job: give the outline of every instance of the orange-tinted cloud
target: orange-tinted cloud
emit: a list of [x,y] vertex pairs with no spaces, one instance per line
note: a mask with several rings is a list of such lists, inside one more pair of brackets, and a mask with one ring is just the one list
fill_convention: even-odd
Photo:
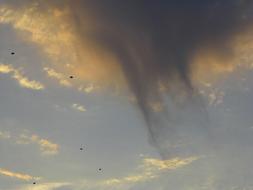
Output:
[[[113,86],[118,85],[124,80],[116,59],[114,55],[101,48],[93,42],[87,37],[86,41],[80,42],[79,38],[74,30],[73,21],[72,22],[69,8],[59,9],[56,7],[49,7],[48,11],[42,11],[37,3],[31,4],[26,6],[26,8],[17,10],[7,6],[0,7],[0,23],[7,23],[12,25],[22,37],[30,41],[39,45],[46,55],[50,58],[54,68],[60,70],[56,72],[53,68],[48,67],[44,69],[50,77],[58,79],[62,85],[70,86],[70,83],[65,80],[63,74],[59,73],[71,73],[80,84],[95,83],[99,85]],[[90,88],[86,88],[86,92],[90,92]],[[87,22],[87,29],[89,26]]]
[[46,139],[44,139],[40,137],[39,136],[34,134],[30,136],[29,136],[25,134],[21,134],[17,140],[16,138],[16,143],[19,144],[37,144],[40,148],[42,154],[45,155],[54,155],[58,153],[59,151],[59,145],[52,142]]
[[26,174],[19,173],[15,172],[0,168],[0,174],[8,177],[15,178],[21,180],[27,181],[34,180],[38,180],[41,178],[37,177],[34,177],[30,175]]
[[199,159],[198,157],[190,157],[188,158],[175,158],[167,160],[163,160],[151,158],[146,158],[144,159],[142,164],[139,168],[140,172],[121,178],[114,178],[106,180],[101,184],[104,184],[110,186],[120,185],[125,184],[129,184],[136,183],[153,179],[159,177],[161,171],[166,171],[175,170],[182,167],[186,166]]
[[9,74],[11,74],[12,78],[13,78],[18,81],[19,85],[24,88],[28,88],[34,90],[43,90],[45,88],[43,84],[39,82],[34,80],[30,80],[25,76],[23,74],[20,70],[21,69],[15,69],[12,65],[0,64],[0,73]]

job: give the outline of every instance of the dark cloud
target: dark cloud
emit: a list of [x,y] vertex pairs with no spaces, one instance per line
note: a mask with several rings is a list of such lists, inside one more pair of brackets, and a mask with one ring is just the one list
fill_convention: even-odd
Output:
[[[118,63],[123,72],[131,91],[135,96],[139,107],[144,116],[152,142],[163,152],[163,143],[167,140],[162,134],[169,134],[169,138],[173,138],[175,131],[179,131],[181,125],[199,126],[200,132],[207,124],[207,118],[201,98],[197,95],[195,88],[192,82],[192,61],[197,53],[201,50],[209,50],[219,55],[226,57],[232,57],[233,53],[233,48],[230,43],[234,36],[243,32],[249,28],[253,20],[252,7],[253,2],[250,0],[224,0],[220,1],[210,0],[132,0],[125,1],[113,0],[106,0],[102,1],[98,0],[75,0],[38,1],[28,0],[23,5],[29,3],[36,2],[40,3],[41,10],[47,10],[47,7],[69,8],[70,12],[70,17],[68,22],[72,22],[73,29],[76,33],[81,43],[85,43],[88,38],[104,50],[116,56],[119,61]],[[165,108],[162,113],[154,113],[150,105],[153,101],[165,104]],[[159,89],[160,84],[167,86],[169,97],[165,96]],[[185,98],[183,107],[176,105],[175,100],[182,96]]]
[[[232,48],[230,42],[234,36],[246,30],[250,25],[252,21],[252,1],[248,0],[243,1],[233,0],[216,1],[212,0],[195,0],[191,1],[185,0],[135,0],[123,1],[113,0],[101,1],[94,0],[90,1],[80,1],[76,4],[72,3],[72,8],[78,34],[82,40],[85,25],[82,21],[86,14],[85,10],[89,7],[89,13],[93,21],[94,26],[89,34],[92,39],[106,50],[111,52],[116,55],[132,92],[136,96],[138,105],[142,112],[147,123],[152,140],[161,150],[160,137],[161,131],[173,134],[174,129],[178,124],[169,120],[170,115],[168,113],[171,108],[169,107],[162,113],[154,113],[150,107],[150,102],[165,102],[163,95],[158,88],[158,83],[168,84],[170,88],[169,93],[173,94],[177,96],[183,91],[191,100],[195,93],[194,86],[192,85],[191,76],[192,72],[191,67],[193,57],[199,51],[205,49],[209,49],[220,55],[227,57],[232,56]],[[192,123],[189,125],[203,125],[207,122],[203,107],[199,105],[201,101],[197,100],[198,107],[202,108],[194,108],[193,104],[187,101],[190,106],[191,110],[185,112],[191,115],[194,111],[193,117],[185,121]],[[183,121],[188,114],[180,112],[176,112],[181,114]],[[194,118],[197,112],[199,116]]]

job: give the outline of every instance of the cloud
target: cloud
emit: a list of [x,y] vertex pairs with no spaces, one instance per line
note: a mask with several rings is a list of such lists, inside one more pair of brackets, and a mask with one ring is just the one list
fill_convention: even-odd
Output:
[[98,89],[99,89],[99,87],[94,85],[95,84],[90,83],[92,84],[84,85],[86,86],[82,85],[77,89],[80,91],[82,91],[88,94],[93,92]]
[[4,139],[10,139],[11,137],[9,132],[4,132],[0,131],[0,140],[1,138]]
[[[199,82],[208,79],[212,80],[225,73],[232,73],[237,69],[239,57],[246,52],[243,56],[252,60],[244,39],[245,33],[252,33],[252,1],[248,0],[239,1],[235,0],[215,2],[211,0],[195,1],[191,2],[174,0],[140,1],[127,1],[121,2],[114,0],[108,2],[92,1],[77,1],[73,4],[70,0],[54,1],[26,1],[16,6],[6,1],[0,9],[0,23],[5,24],[10,24],[27,40],[37,44],[51,60],[55,69],[60,68],[63,73],[73,73],[80,83],[93,84],[103,87],[113,86],[117,89],[129,89],[136,99],[136,104],[142,113],[147,125],[147,129],[152,143],[157,147],[164,158],[168,158],[170,154],[166,148],[167,139],[174,139],[175,133],[182,125],[194,125],[206,129],[208,125],[205,109],[201,96],[196,89]],[[150,106],[151,102],[158,102],[163,105],[163,109],[159,106]],[[185,113],[184,108],[195,111]],[[251,37],[250,43],[252,47],[253,41]],[[87,92],[91,90],[87,87]]]
[[222,103],[223,102],[224,94],[225,96],[224,92],[220,92],[219,94],[215,94],[214,92],[210,94],[209,95],[209,104],[212,105],[216,106]]
[[109,186],[122,185],[131,184],[135,184],[141,182],[142,182],[156,178],[158,178],[161,174],[161,172],[164,172],[178,169],[179,168],[186,166],[199,159],[198,157],[190,157],[188,158],[175,158],[167,160],[163,160],[151,158],[145,158],[142,162],[142,164],[138,167],[139,171],[138,173],[134,174],[121,178],[114,178],[106,180],[101,183]]
[[18,81],[21,87],[27,88],[35,90],[40,90],[44,89],[44,85],[39,82],[38,82],[34,80],[30,80],[27,78],[23,76],[18,72],[15,72],[15,73],[12,77]]
[[[122,189],[126,190],[139,189],[143,183],[148,183],[158,179],[166,173],[175,171],[180,168],[184,167],[199,159],[199,157],[194,157],[182,158],[176,157],[178,158],[174,158],[167,160],[162,160],[154,158],[144,158],[134,171],[130,172],[128,175],[121,177],[104,179],[100,180],[98,179],[94,180],[90,179],[89,180],[85,179],[78,180],[68,184],[66,183],[67,189],[80,190],[84,189],[91,190],[117,190]],[[63,186],[58,189],[64,189],[65,187]]]
[[28,136],[25,134],[21,134],[17,140],[16,141],[17,144],[37,144],[40,148],[41,151],[43,155],[53,155],[58,154],[59,150],[59,145],[51,142],[51,141],[42,138],[37,135],[34,135]]
[[35,90],[43,90],[45,88],[43,84],[39,82],[34,80],[30,80],[21,73],[20,69],[15,69],[12,65],[0,64],[0,73],[7,74],[11,74],[12,78],[18,81],[18,82],[21,87],[30,89]]
[[152,111],[158,113],[163,111],[163,106],[161,102],[153,102],[148,105],[151,107]]
[[22,133],[18,135],[13,134],[13,133],[2,131],[0,131],[0,138],[10,140],[15,143],[21,145],[26,145],[35,144],[39,146],[40,148],[41,153],[44,155],[53,155],[58,154],[59,150],[59,145],[52,142],[46,139],[44,139],[34,134],[30,135],[26,133]]
[[[120,81],[124,80],[122,74],[114,56],[103,51],[90,40],[87,37],[87,42],[85,47],[79,39],[74,28],[73,23],[71,18],[70,7],[64,6],[65,0],[64,0],[62,6],[58,3],[59,7],[55,6],[49,1],[45,1],[42,3],[31,2],[20,9],[7,2],[8,3],[2,3],[0,9],[0,23],[5,24],[11,24],[16,29],[17,33],[21,33],[24,38],[29,41],[38,44],[41,48],[43,52],[45,52],[52,61],[54,68],[57,68],[65,73],[73,73],[80,82],[85,83],[96,83],[96,86],[113,85],[117,85]],[[48,11],[41,7],[44,6],[48,7]],[[86,88],[86,93],[92,89],[90,88]],[[114,70],[116,71],[112,76],[111,71]],[[99,55],[97,51],[100,51]],[[117,80],[114,80],[116,76]]]
[[57,72],[53,69],[51,68],[45,67],[43,70],[46,72],[49,77],[57,79],[61,85],[68,87],[71,87],[72,86],[70,82],[67,80],[65,75],[61,73]]
[[217,106],[223,103],[223,100],[225,96],[225,91],[219,88],[217,88],[213,87],[210,83],[203,83],[204,88],[201,88],[200,90],[200,94],[201,94],[206,98],[209,105],[210,106]]
[[44,183],[39,183],[35,185],[31,184],[32,185],[24,185],[20,187],[16,187],[15,190],[57,190],[62,188],[63,189],[69,185],[69,183],[63,182],[42,182]]
[[5,176],[18,179],[26,181],[34,180],[38,180],[41,178],[37,177],[34,177],[27,174],[18,173],[14,172],[4,169],[0,168],[0,174]]
[[147,170],[151,170],[151,168],[157,168],[159,170],[173,170],[187,165],[199,159],[198,157],[191,157],[183,159],[179,158],[175,158],[168,160],[161,160],[149,158],[144,159],[144,165],[148,168],[150,168]]
[[7,65],[1,64],[0,67],[0,72],[3,73],[7,74],[13,71],[14,70],[11,65]]
[[73,104],[72,103],[72,108],[78,111],[83,112],[87,111],[84,106],[83,106],[79,104],[75,104],[77,103]]

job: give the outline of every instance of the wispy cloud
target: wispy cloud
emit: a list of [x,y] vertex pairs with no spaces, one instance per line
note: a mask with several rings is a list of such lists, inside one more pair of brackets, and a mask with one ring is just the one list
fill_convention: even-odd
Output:
[[5,73],[5,74],[9,73],[13,71],[13,67],[10,65],[8,65],[0,64],[0,71],[1,73]]
[[10,139],[11,137],[9,132],[4,132],[0,131],[0,139]]
[[11,65],[4,64],[0,64],[0,73],[6,74],[10,74],[12,78],[16,80],[19,84],[22,87],[31,89],[36,90],[41,90],[45,88],[43,84],[39,82],[34,80],[30,80],[25,76],[24,75],[21,71],[21,69],[17,69],[15,68]]
[[39,146],[42,153],[42,154],[47,155],[53,155],[58,153],[59,151],[59,145],[52,142],[46,139],[44,139],[38,136],[39,135],[33,135],[29,136],[25,134],[21,134],[17,140],[16,143],[19,144],[37,144]]
[[80,91],[84,92],[88,94],[93,92],[98,89],[99,89],[99,87],[94,85],[95,84],[90,83],[92,84],[89,84],[85,86],[81,85],[78,89]]
[[27,133],[22,133],[18,135],[13,134],[9,132],[1,131],[0,132],[0,139],[6,139],[11,141],[15,143],[15,144],[24,145],[28,145],[35,144],[39,146],[40,150],[43,155],[54,155],[58,153],[59,151],[59,145],[48,140],[40,137],[39,136],[34,134],[30,135]]
[[[54,7],[48,7],[47,12],[39,6],[44,3],[31,3],[23,9],[18,9],[8,6],[0,5],[0,23],[4,24],[8,23],[18,32],[23,34],[24,39],[39,45],[53,63],[55,68],[59,68],[64,69],[64,73],[69,71],[78,77],[78,81],[84,83],[90,82],[93,84],[100,86],[104,84],[106,85],[110,84],[115,85],[124,81],[120,67],[116,64],[117,58],[109,53],[99,50],[94,43],[91,43],[89,37],[84,36],[86,43],[82,44],[79,43],[78,35],[76,35],[73,29],[73,23],[65,21],[69,20],[70,10],[66,5],[65,9],[61,9]],[[83,89],[84,92],[89,93],[93,91],[95,86],[89,85]],[[51,71],[52,77],[58,77]],[[62,84],[66,86],[68,83],[63,82]],[[83,44],[87,44],[85,48]],[[116,71],[113,75],[112,71]],[[29,33],[29,35],[25,34]]]
[[23,185],[20,187],[14,189],[16,190],[51,190],[62,189],[60,188],[64,189],[69,186],[69,183],[59,182],[46,182],[42,183],[34,185],[33,184],[27,185]]
[[209,105],[210,106],[217,106],[221,104],[222,104],[226,94],[224,90],[225,89],[221,89],[213,87],[210,83],[203,83],[204,88],[202,87],[199,91],[201,95],[206,98]]
[[110,190],[113,189],[130,189],[137,184],[151,180],[157,178],[165,172],[168,171],[175,170],[190,164],[194,161],[198,159],[198,157],[191,157],[187,158],[175,158],[168,160],[161,160],[153,158],[144,158],[141,163],[137,168],[136,171],[131,174],[121,178],[112,178],[104,180],[87,180],[85,179],[76,181],[71,183],[65,182],[42,182],[38,184],[34,185],[24,185],[16,189],[18,190],[24,190],[28,189],[35,190],[46,190],[63,189],[67,188],[79,190],[84,189],[91,189],[89,190],[98,189]]
[[5,176],[18,179],[26,181],[34,180],[38,180],[41,178],[37,177],[34,177],[30,175],[26,174],[20,173],[15,172],[0,168],[0,174]]
[[168,160],[162,160],[150,158],[145,158],[144,161],[144,165],[147,170],[152,170],[156,169],[161,170],[173,170],[179,168],[180,168],[189,164],[198,159],[198,157],[191,157],[183,159],[181,158],[175,158]]
[[83,112],[87,111],[83,105],[78,104],[74,103],[76,104],[72,104],[72,108],[78,111]]
[[175,158],[167,160],[163,160],[152,158],[147,158],[143,159],[142,163],[139,167],[139,171],[134,174],[121,178],[114,178],[106,180],[101,184],[112,186],[117,185],[129,184],[146,181],[155,178],[159,177],[160,173],[160,172],[164,171],[175,170],[190,164],[194,161],[200,159],[197,157],[191,157],[187,158]]
[[58,80],[61,85],[68,87],[72,86],[70,82],[67,80],[65,75],[56,71],[55,70],[51,68],[45,67],[43,70],[46,72],[49,77],[53,78]]
[[157,112],[162,112],[164,108],[161,102],[151,102],[149,105],[153,112],[159,113]]

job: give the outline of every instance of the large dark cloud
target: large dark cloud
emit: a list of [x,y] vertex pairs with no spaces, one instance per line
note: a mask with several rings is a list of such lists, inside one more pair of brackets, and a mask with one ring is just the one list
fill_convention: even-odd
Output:
[[[223,56],[232,56],[232,48],[230,42],[234,36],[246,30],[252,24],[252,1],[228,0],[219,1],[209,0],[133,0],[125,1],[113,0],[101,1],[94,0],[90,1],[80,1],[76,4],[72,3],[73,15],[77,24],[76,28],[82,40],[84,27],[88,27],[81,21],[86,14],[87,6],[95,28],[89,32],[90,38],[103,47],[117,56],[122,69],[130,88],[136,97],[139,106],[147,123],[152,140],[157,146],[161,147],[158,133],[165,128],[172,134],[175,127],[176,123],[168,124],[171,122],[165,117],[170,117],[168,114],[168,109],[162,114],[153,113],[150,107],[150,102],[155,101],[164,102],[164,98],[158,87],[158,83],[169,84],[171,89],[176,89],[178,94],[182,89],[189,96],[194,95],[194,87],[191,81],[191,68],[192,60],[197,52],[204,49],[208,49]],[[202,116],[198,117],[194,117],[190,119],[193,125],[205,125],[203,120],[204,114],[201,108],[197,112]],[[173,94],[173,90],[168,91]],[[187,111],[188,115],[192,111]],[[201,118],[201,122],[196,121]]]
[[[48,7],[69,8],[70,12],[70,18],[67,22],[71,22],[74,29],[81,43],[85,43],[87,38],[89,39],[106,51],[111,53],[117,57],[121,68],[128,83],[130,89],[137,99],[137,103],[144,116],[152,140],[159,149],[163,149],[162,145],[164,141],[164,137],[160,138],[162,133],[170,133],[169,138],[173,138],[174,131],[182,125],[195,125],[202,127],[207,125],[207,118],[200,99],[196,98],[195,88],[191,81],[192,69],[192,61],[195,55],[201,50],[209,50],[225,57],[231,57],[233,54],[231,44],[233,37],[248,29],[251,25],[253,20],[252,12],[253,4],[252,0],[224,0],[220,1],[212,0],[104,0],[75,0],[38,1],[28,0],[22,5],[26,5],[33,2],[39,2],[41,10],[45,11]],[[183,94],[187,97],[185,102],[187,109],[182,110],[169,101],[177,98]],[[153,102],[159,102],[167,105],[162,113],[154,113],[149,104]],[[170,96],[168,100],[159,89],[159,84],[167,85]],[[173,119],[171,115],[175,114],[177,119]]]

